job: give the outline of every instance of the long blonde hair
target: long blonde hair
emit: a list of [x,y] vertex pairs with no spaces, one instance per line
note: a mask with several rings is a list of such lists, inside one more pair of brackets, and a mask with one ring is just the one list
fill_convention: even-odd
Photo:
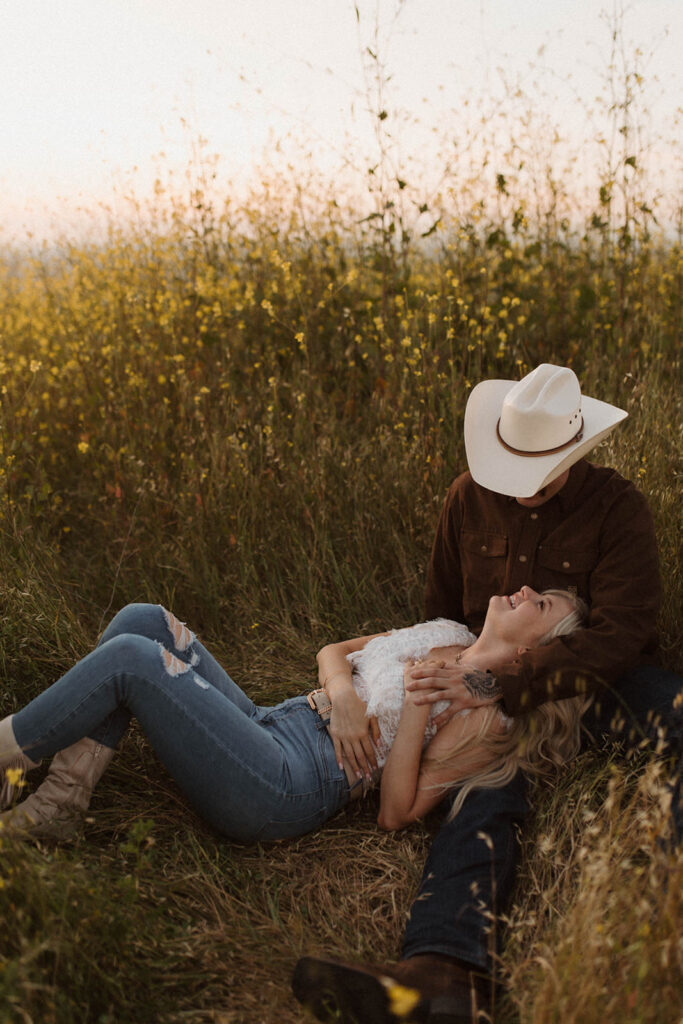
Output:
[[[529,712],[511,719],[508,728],[501,732],[492,728],[501,714],[497,703],[486,707],[477,732],[458,742],[445,757],[425,760],[441,770],[456,766],[464,754],[478,749],[490,752],[491,760],[486,767],[466,777],[440,784],[445,791],[456,786],[460,787],[447,818],[451,821],[460,810],[468,794],[476,788],[500,788],[507,784],[520,769],[531,776],[541,776],[574,757],[579,751],[581,719],[593,699],[582,695],[541,704]],[[585,601],[570,591],[548,588],[542,595],[563,597],[571,602],[573,609],[540,639],[539,646],[547,645],[557,637],[569,635],[587,623],[588,607]]]

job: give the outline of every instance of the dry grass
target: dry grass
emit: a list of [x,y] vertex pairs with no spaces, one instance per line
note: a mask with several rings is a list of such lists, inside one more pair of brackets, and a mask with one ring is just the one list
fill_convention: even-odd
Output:
[[672,849],[669,827],[670,796],[660,764],[649,761],[631,767],[610,757],[584,757],[568,780],[541,806],[535,834],[526,840],[527,854],[519,885],[519,898],[508,924],[508,942],[504,959],[506,976],[522,1021],[563,1021],[589,1024],[606,1021],[679,1022],[683,1014],[683,941],[679,924],[683,918],[683,851]]

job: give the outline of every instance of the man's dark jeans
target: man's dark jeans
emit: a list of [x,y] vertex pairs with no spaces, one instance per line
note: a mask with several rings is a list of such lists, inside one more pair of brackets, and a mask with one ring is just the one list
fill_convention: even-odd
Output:
[[[419,893],[411,909],[403,946],[403,957],[429,952],[444,954],[490,971],[490,957],[496,936],[491,932],[492,920],[506,908],[512,892],[519,853],[518,831],[528,815],[528,784],[521,772],[505,787],[497,790],[480,790],[470,793],[456,819],[443,825],[434,840],[424,870]],[[672,764],[674,829],[679,841],[683,835],[683,809],[681,805],[681,768],[683,744],[683,708],[673,702],[683,690],[683,677],[653,666],[643,666],[622,676],[609,694],[603,692],[583,719],[589,745],[604,736],[636,746],[646,736],[657,742],[659,727],[663,729],[668,743],[666,754]]]

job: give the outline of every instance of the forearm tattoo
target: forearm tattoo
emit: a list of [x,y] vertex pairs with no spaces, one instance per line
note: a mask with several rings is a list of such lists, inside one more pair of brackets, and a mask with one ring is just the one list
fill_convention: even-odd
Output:
[[502,694],[502,689],[498,684],[494,675],[479,669],[471,669],[466,672],[463,679],[464,685],[471,696],[488,700],[497,700]]

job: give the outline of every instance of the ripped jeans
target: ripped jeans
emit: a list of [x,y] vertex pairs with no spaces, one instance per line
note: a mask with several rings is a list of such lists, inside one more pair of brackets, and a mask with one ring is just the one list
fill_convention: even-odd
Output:
[[97,648],[13,717],[12,726],[18,744],[34,761],[52,755],[86,736],[109,747],[116,747],[134,715],[150,743],[197,813],[220,833],[241,841],[271,840],[298,836],[318,827],[348,802],[349,788],[345,773],[338,767],[331,738],[318,714],[310,708],[305,696],[291,698],[274,707],[256,707],[183,623],[159,605],[131,604],[118,613],[104,633]]

